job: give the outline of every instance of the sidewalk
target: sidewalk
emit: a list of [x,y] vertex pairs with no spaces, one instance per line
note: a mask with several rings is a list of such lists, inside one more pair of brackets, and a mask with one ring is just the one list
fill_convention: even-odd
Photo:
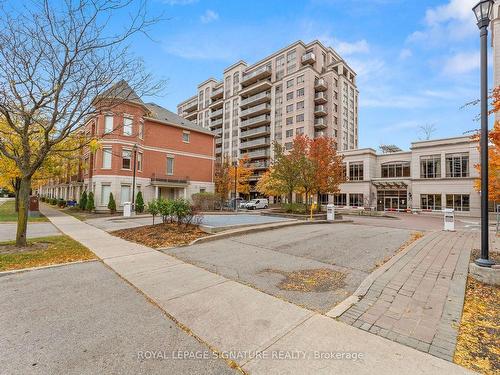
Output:
[[385,272],[376,279],[362,299],[341,315],[340,320],[359,328],[447,360],[452,361],[455,349],[462,310],[471,248],[478,243],[478,233],[473,231],[451,232],[438,231],[426,236],[413,247]]
[[[155,250],[120,239],[67,215],[43,205],[40,210],[62,231],[88,247],[112,269],[145,294],[169,315],[213,349],[222,352],[231,352],[237,356],[234,361],[251,374],[295,373],[344,374],[386,374],[388,370],[395,373],[408,372],[415,374],[443,373],[452,374],[469,373],[465,369],[440,359],[363,331],[271,296],[246,286],[188,264]],[[340,360],[330,357],[332,352],[362,353],[363,359]],[[256,358],[251,356],[256,353],[263,353]]]

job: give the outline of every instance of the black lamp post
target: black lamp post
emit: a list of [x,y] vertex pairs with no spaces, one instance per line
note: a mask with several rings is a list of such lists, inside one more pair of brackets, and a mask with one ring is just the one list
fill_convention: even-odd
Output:
[[132,191],[132,211],[135,212],[135,193],[136,177],[137,157],[137,144],[134,144],[133,149],[133,172]]
[[236,161],[233,162],[234,172],[234,210],[237,211],[237,182],[238,166],[238,162]]
[[481,134],[480,139],[481,163],[481,252],[480,257],[474,261],[479,266],[486,267],[490,267],[494,264],[489,258],[489,242],[488,205],[488,105],[487,56],[488,26],[490,22],[494,0],[481,0],[474,6],[473,11],[476,17],[478,26],[480,30],[481,56],[481,95],[480,99],[481,107]]

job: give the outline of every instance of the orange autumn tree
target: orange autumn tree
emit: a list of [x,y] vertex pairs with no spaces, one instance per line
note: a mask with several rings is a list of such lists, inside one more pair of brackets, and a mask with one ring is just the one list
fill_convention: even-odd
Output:
[[[320,137],[309,141],[309,158],[311,162],[312,171],[311,175],[313,180],[314,191],[317,196],[318,203],[320,202],[320,194],[325,193],[334,194],[340,191],[339,187],[341,183],[345,182],[345,176],[343,172],[343,156],[337,154],[335,141],[331,138],[325,137]],[[321,204],[318,204],[318,210],[319,212]]]
[[[496,121],[493,128],[489,133],[488,137],[491,144],[488,150],[488,155],[489,159],[488,164],[488,183],[489,187],[488,192],[488,199],[491,201],[500,201],[500,121]],[[500,87],[497,87],[493,93],[493,113],[500,112]],[[481,191],[481,183],[480,179],[476,179],[475,184],[476,191]],[[480,172],[481,168],[480,163],[474,167]],[[479,136],[477,135],[474,137],[479,141]]]
[[[244,155],[243,157],[238,160],[238,164],[237,168],[231,165],[230,172],[230,190],[231,192],[235,190],[235,179],[237,186],[237,193],[248,195],[250,192],[250,188],[249,179],[253,172],[251,168],[248,156]],[[234,177],[236,173],[236,178]]]

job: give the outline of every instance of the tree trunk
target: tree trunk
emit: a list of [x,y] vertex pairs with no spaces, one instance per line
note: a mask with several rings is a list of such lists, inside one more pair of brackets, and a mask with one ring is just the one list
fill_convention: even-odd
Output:
[[320,213],[321,211],[320,193],[318,190],[317,195],[317,213]]
[[288,196],[288,204],[292,204],[293,202],[292,203],[293,194],[293,190],[291,191],[289,191]]
[[17,224],[16,243],[16,247],[25,247],[27,244],[26,238],[28,217],[29,200],[29,196],[31,187],[31,177],[23,177],[20,182],[20,186],[18,194],[18,201],[19,207]]

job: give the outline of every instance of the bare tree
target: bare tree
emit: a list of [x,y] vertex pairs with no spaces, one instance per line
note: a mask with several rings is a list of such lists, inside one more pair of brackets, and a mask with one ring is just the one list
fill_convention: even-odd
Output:
[[[66,0],[58,3],[47,0],[35,0],[27,6],[4,6],[0,11],[0,119],[6,123],[6,127],[0,129],[0,153],[14,161],[20,170],[19,211],[16,240],[17,246],[26,246],[26,232],[29,198],[32,176],[43,163],[50,151],[85,125],[85,121],[95,115],[98,109],[105,111],[130,99],[117,90],[111,89],[117,81],[125,80],[139,96],[156,94],[164,87],[165,81],[155,79],[145,69],[141,60],[130,53],[129,43],[134,34],[147,34],[151,26],[161,19],[148,16],[146,2],[127,0]],[[115,15],[120,15],[122,30],[112,31],[107,27]]]
[[419,133],[421,133],[423,137],[424,138],[419,138],[422,140],[429,140],[433,137],[432,136],[436,131],[437,130],[434,124],[427,124],[419,126]]

